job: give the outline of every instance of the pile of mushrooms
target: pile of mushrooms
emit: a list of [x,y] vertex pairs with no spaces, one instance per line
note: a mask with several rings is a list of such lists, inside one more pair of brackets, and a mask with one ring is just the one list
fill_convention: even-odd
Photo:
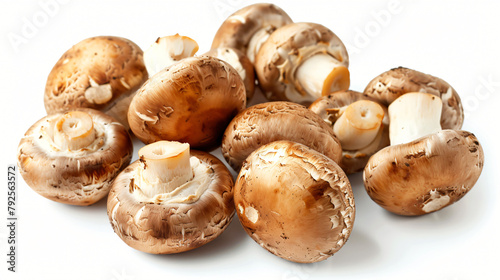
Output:
[[[373,79],[362,92],[350,90],[349,57],[345,46],[337,35],[325,26],[308,22],[293,22],[284,10],[272,4],[253,4],[237,11],[227,18],[216,32],[210,49],[202,55],[196,55],[200,45],[194,40],[179,34],[157,38],[144,52],[132,41],[121,37],[99,36],[83,40],[64,53],[48,75],[43,101],[48,115],[35,123],[21,140],[18,149],[18,164],[24,180],[36,192],[51,200],[72,205],[90,205],[107,196],[107,213],[113,230],[126,244],[140,251],[156,254],[179,253],[199,247],[213,240],[227,228],[235,212],[248,235],[269,252],[292,262],[308,263],[325,260],[343,247],[352,232],[356,209],[349,174],[363,171],[364,186],[370,197],[383,208],[400,215],[420,215],[437,211],[459,200],[474,186],[482,170],[484,159],[482,147],[472,133],[460,130],[465,118],[458,93],[442,79],[403,67],[390,70]],[[237,172],[236,182],[225,164],[208,152],[219,147],[227,165]],[[138,160],[131,162],[135,137],[145,144],[138,151]],[[260,92],[270,101],[249,106],[253,96]]]
[[388,105],[390,146],[383,149],[370,158],[363,172],[365,188],[372,200],[384,208],[396,214],[412,216],[425,214],[437,211],[459,200],[474,186],[480,175],[484,164],[484,155],[480,143],[472,133],[460,130],[463,122],[463,110],[459,96],[449,84],[439,78],[410,69],[400,67],[386,72],[373,79],[365,89],[364,94]]

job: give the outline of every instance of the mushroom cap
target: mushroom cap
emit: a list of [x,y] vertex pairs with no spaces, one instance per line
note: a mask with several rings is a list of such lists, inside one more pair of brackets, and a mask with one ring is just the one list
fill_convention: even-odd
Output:
[[42,118],[29,128],[19,143],[17,157],[20,173],[28,185],[39,194],[54,201],[74,205],[89,205],[98,201],[107,195],[112,182],[116,175],[129,164],[132,156],[133,148],[132,142],[128,133],[124,126],[111,117],[99,111],[85,108],[81,108],[77,111],[87,112],[92,118],[95,128],[98,132],[98,137],[92,145],[99,148],[94,151],[90,149],[83,149],[72,152],[59,150],[50,134],[56,122],[64,113],[55,113]]
[[237,49],[246,54],[248,45],[256,32],[263,28],[268,29],[268,33],[272,33],[276,29],[280,27],[293,22],[286,12],[277,6],[272,4],[264,3],[259,3],[257,4],[249,5],[235,12],[224,21],[216,33],[211,48],[213,49],[221,47],[229,47]]
[[228,47],[221,47],[216,49],[212,49],[202,55],[207,56],[215,57],[224,61],[231,65],[238,72],[244,83],[245,88],[246,92],[247,101],[253,97],[255,88],[255,76],[253,64],[245,54],[237,49]]
[[79,108],[93,108],[109,114],[127,127],[127,111],[130,98],[148,77],[143,58],[143,53],[139,46],[125,38],[109,36],[99,36],[86,39],[78,43],[65,52],[52,69],[47,79],[44,98],[45,108],[48,114]]
[[[384,105],[380,105],[384,110],[385,115],[382,125],[383,126],[382,131],[378,137],[367,147],[360,150],[342,150],[342,159],[339,164],[346,174],[350,174],[363,171],[363,170],[371,155],[390,144],[389,137],[389,121],[387,109]],[[362,93],[349,90],[334,93],[319,98],[309,106],[310,110],[317,114],[332,127],[337,119],[334,116],[336,111],[344,109],[351,104],[360,100],[367,100],[379,103],[372,98],[364,96]]]
[[441,98],[443,105],[441,121],[441,125],[442,129],[449,129],[458,130],[462,127],[464,116],[461,100],[459,96],[453,87],[443,80],[434,76],[410,69],[402,67],[398,67],[385,72],[374,78],[366,87],[364,91],[364,95],[371,97],[377,100],[382,104],[387,106],[403,94],[411,92],[423,92],[435,95]]
[[243,162],[252,152],[262,145],[275,141],[282,140],[287,140],[303,144],[323,154],[337,162],[341,162],[342,150],[339,140],[334,136],[333,129],[316,114],[299,104],[288,102],[280,101],[257,104],[246,109],[236,116],[230,123],[224,133],[221,149],[222,154],[231,167],[238,172]]
[[347,50],[341,40],[329,29],[321,24],[302,22],[289,24],[279,28],[275,31],[261,47],[256,57],[255,68],[259,83],[263,90],[266,97],[271,100],[291,100],[290,96],[303,96],[304,102],[300,103],[310,103],[316,99],[312,96],[308,97],[307,93],[295,78],[296,72],[301,63],[310,57],[319,54],[328,54],[337,60],[339,64],[348,67],[349,61]]
[[211,183],[197,201],[190,203],[182,203],[142,202],[133,194],[134,176],[140,162],[136,161],[123,170],[117,177],[114,182],[108,197],[107,212],[110,222],[116,234],[128,245],[140,251],[156,254],[167,254],[181,252],[197,248],[211,241],[221,234],[229,224],[234,214],[233,191],[233,180],[229,171],[221,161],[208,153],[191,150],[191,156],[195,157],[205,164],[211,167]]
[[436,211],[451,204],[460,199],[472,188],[478,179],[483,168],[484,158],[483,150],[477,139],[473,134],[466,131],[444,130],[437,133],[426,136],[409,143],[386,147],[371,157],[364,171],[364,181],[365,187],[371,199],[388,211],[401,215],[420,215]]
[[168,140],[188,143],[194,148],[208,148],[218,144],[226,126],[235,115],[246,107],[246,96],[243,82],[236,70],[227,63],[216,58],[206,56],[186,58],[175,64],[168,67],[151,77],[141,88],[134,97],[129,108],[128,118],[131,129],[138,138],[145,143],[150,143],[161,140]]
[[278,141],[264,145],[252,153],[245,161],[236,181],[234,191],[234,201],[240,221],[246,232],[260,245],[272,253],[280,257],[294,262],[309,263],[324,260],[339,250],[347,240],[352,230],[355,214],[355,205],[351,186],[347,177],[340,167],[331,159],[301,144],[288,141]]

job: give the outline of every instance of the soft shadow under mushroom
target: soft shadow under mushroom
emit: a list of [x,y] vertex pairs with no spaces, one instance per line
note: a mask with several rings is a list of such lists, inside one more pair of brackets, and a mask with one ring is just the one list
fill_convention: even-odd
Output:
[[[350,236],[349,240],[342,250],[333,255],[331,259],[324,263],[328,265],[329,269],[333,269],[336,267],[340,267],[344,268],[349,266],[356,267],[363,266],[361,265],[372,263],[375,258],[380,255],[381,249],[375,240],[371,237],[369,233],[364,232],[359,229],[354,228]],[[330,266],[333,265],[333,268]],[[323,262],[319,263],[322,264]]]
[[247,236],[237,218],[233,220],[222,234],[217,238],[211,242],[200,247],[195,250],[192,250],[174,254],[157,255],[147,254],[147,256],[158,260],[172,262],[172,261],[187,262],[191,262],[194,260],[201,260],[208,265],[211,265],[209,261],[215,257],[222,256],[227,256],[227,253],[233,251],[238,251],[240,247],[242,247]]

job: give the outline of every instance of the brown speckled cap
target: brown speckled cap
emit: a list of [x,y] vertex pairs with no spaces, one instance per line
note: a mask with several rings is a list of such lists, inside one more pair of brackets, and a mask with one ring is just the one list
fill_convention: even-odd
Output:
[[99,36],[86,39],[78,43],[64,53],[52,69],[47,79],[44,98],[45,108],[48,114],[79,108],[93,108],[107,113],[126,126],[127,122],[126,116],[131,97],[148,77],[143,58],[143,53],[139,46],[125,38],[109,36]]
[[247,100],[249,100],[253,97],[255,88],[255,77],[254,68],[252,63],[246,55],[242,52],[236,49],[227,47],[219,47],[221,48],[212,49],[204,54],[204,56],[210,56],[215,57],[224,61],[231,65],[238,72],[244,83],[246,92]]
[[177,63],[166,68],[153,76],[145,83],[134,97],[129,108],[128,118],[130,126],[134,134],[142,141],[147,144],[161,140],[177,141],[188,143],[194,148],[207,148],[218,144],[226,126],[235,115],[246,107],[246,95],[243,81],[235,69],[225,62],[216,58],[206,56],[186,58]]
[[220,160],[205,152],[191,151],[191,155],[210,167],[211,171],[209,185],[197,201],[190,203],[181,203],[143,202],[134,195],[134,174],[140,166],[139,161],[134,162],[120,173],[114,182],[108,197],[107,211],[110,222],[116,234],[128,245],[140,251],[156,254],[166,254],[182,252],[196,248],[211,241],[221,234],[229,224],[234,214],[233,193],[233,180],[229,171]]
[[316,262],[326,259],[339,250],[344,245],[351,233],[355,217],[355,202],[348,178],[338,165],[331,159],[301,144],[288,141],[278,141],[266,144],[255,151],[246,159],[235,183],[234,196],[236,211],[242,225],[247,233],[260,245],[272,253],[280,257],[294,262],[307,263]]
[[435,95],[441,98],[443,105],[441,121],[442,129],[451,129],[458,130],[462,127],[464,116],[462,104],[459,96],[453,87],[443,80],[439,78],[414,70],[402,67],[398,67],[385,72],[374,78],[366,87],[363,94],[374,99],[387,106],[400,96],[406,93],[413,92],[423,92]]
[[364,183],[369,196],[378,204],[387,210],[400,215],[421,215],[439,210],[461,199],[474,185],[478,179],[482,170],[484,162],[484,156],[482,148],[474,134],[464,131],[444,130],[419,139],[409,143],[386,147],[371,157],[364,171]]
[[316,114],[301,105],[290,102],[278,101],[258,104],[248,108],[236,116],[229,124],[224,134],[222,144],[221,151],[224,157],[231,167],[236,171],[240,169],[243,162],[247,156],[262,145],[275,141],[282,140],[287,140],[297,142],[305,145],[331,158],[336,162],[340,162],[342,154],[342,149],[339,141],[334,135],[332,128]]
[[91,116],[98,136],[93,144],[100,148],[92,152],[85,149],[74,151],[59,150],[51,137],[51,132],[56,122],[63,113],[57,113],[46,116],[32,125],[21,140],[18,149],[18,164],[21,175],[28,185],[39,194],[49,199],[63,203],[77,205],[91,205],[106,196],[115,176],[130,163],[133,147],[130,137],[124,126],[102,112],[91,109],[81,108],[77,111],[85,112]]

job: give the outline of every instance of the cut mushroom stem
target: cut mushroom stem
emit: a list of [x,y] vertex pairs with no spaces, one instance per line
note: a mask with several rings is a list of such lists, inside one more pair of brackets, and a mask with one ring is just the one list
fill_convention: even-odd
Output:
[[182,36],[178,34],[175,35],[162,37],[157,39],[155,43],[148,49],[144,53],[144,60],[149,76],[151,76],[162,70],[166,67],[184,58],[193,56],[198,51],[199,47],[196,41],[186,36]]
[[136,182],[145,196],[152,197],[159,194],[169,193],[189,181],[193,178],[193,173],[190,162],[190,153],[189,144],[170,141],[159,141],[152,144],[147,145],[139,150],[139,155],[142,166],[136,176]]
[[92,117],[87,113],[79,111],[71,111],[61,116],[54,127],[54,143],[62,150],[67,150],[74,151],[79,150],[88,146],[96,140],[96,135],[93,123]]
[[113,90],[111,86],[111,84],[107,83],[100,85],[89,76],[89,79],[90,87],[87,88],[84,94],[86,100],[87,100],[92,103],[97,104],[104,104],[111,100],[113,96]]
[[335,134],[340,141],[341,145],[344,150],[358,150],[368,146],[377,136],[382,126],[382,122],[384,117],[384,110],[378,103],[367,100],[359,100],[349,105],[333,125],[333,129]]
[[426,93],[415,92],[402,95],[388,106],[390,122],[389,134],[391,145],[396,145],[410,142],[424,136],[438,132],[442,129],[440,123],[442,108],[442,102],[440,98],[434,95]]
[[348,89],[350,84],[350,78],[348,69],[344,66],[335,58],[327,54],[316,54],[304,61],[297,69],[296,76],[298,82],[307,93],[318,98],[322,96],[330,94],[332,92]]

